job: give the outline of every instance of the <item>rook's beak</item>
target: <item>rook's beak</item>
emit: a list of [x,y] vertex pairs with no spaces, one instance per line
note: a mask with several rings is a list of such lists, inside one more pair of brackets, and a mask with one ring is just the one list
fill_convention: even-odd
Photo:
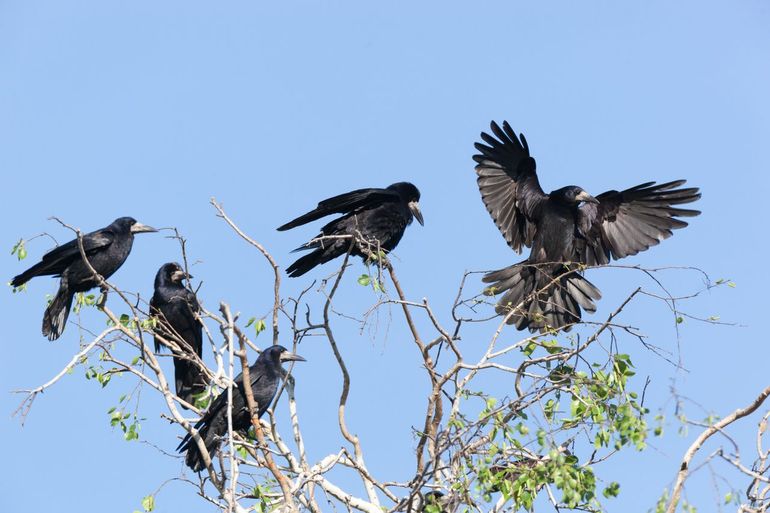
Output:
[[408,207],[414,216],[421,226],[424,226],[424,220],[417,201],[412,201],[408,203]]
[[131,226],[130,231],[132,233],[157,232],[158,230],[150,226],[137,222]]
[[299,361],[304,362],[307,360],[306,359],[296,353],[284,352],[280,354],[280,360],[283,361]]
[[194,278],[193,277],[193,276],[181,270],[180,270],[173,272],[171,277],[173,282],[174,281],[180,281],[185,278],[190,279]]
[[595,198],[586,192],[585,191],[581,191],[575,198],[580,201],[586,202],[589,203],[599,204],[599,201]]

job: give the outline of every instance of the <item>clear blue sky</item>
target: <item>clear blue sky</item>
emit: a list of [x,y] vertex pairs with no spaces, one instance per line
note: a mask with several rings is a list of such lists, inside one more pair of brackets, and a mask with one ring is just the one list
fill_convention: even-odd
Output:
[[[7,253],[18,238],[47,231],[66,241],[71,235],[46,218],[54,215],[88,231],[126,214],[155,226],[176,226],[185,234],[205,305],[213,310],[222,298],[246,316],[266,314],[272,301],[270,275],[261,258],[226,229],[207,202],[212,195],[286,267],[290,250],[315,232],[276,233],[274,228],[331,194],[408,179],[420,187],[426,226],[411,226],[396,253],[399,274],[411,298],[429,297],[444,320],[463,270],[497,268],[516,261],[483,208],[474,180],[471,145],[491,119],[507,119],[527,136],[546,191],[575,182],[594,194],[647,181],[685,178],[703,190],[702,215],[658,248],[624,262],[649,266],[692,265],[737,282],[737,289],[711,292],[689,306],[692,313],[744,324],[743,328],[712,327],[687,321],[681,328],[681,356],[688,371],[676,374],[678,390],[719,415],[747,402],[767,383],[765,234],[770,138],[770,5],[763,1],[609,2],[294,2],[106,1],[0,1],[0,170],[3,180],[0,274],[6,282],[50,247],[42,238],[29,245],[30,261],[20,264]],[[126,378],[103,390],[82,378],[82,368],[38,399],[23,429],[10,415],[20,399],[9,390],[39,385],[55,374],[77,348],[79,334],[73,325],[53,344],[39,334],[46,294],[55,292],[55,280],[37,278],[23,295],[0,294],[5,355],[0,364],[0,429],[4,442],[3,511],[131,511],[168,478],[179,476],[183,465],[144,443],[128,443],[110,429],[106,412],[130,386]],[[360,335],[353,324],[339,326],[354,385],[349,412],[350,428],[364,437],[368,463],[376,476],[403,478],[412,467],[410,426],[419,425],[427,383],[396,309],[392,326]],[[337,451],[341,443],[334,420],[340,380],[325,340],[314,337],[300,348],[310,362],[295,369],[311,459]],[[649,452],[625,454],[597,474],[622,481],[622,496],[609,506],[612,511],[645,511],[672,480],[689,439],[678,438],[673,424]],[[157,235],[142,235],[113,283],[149,297],[156,268],[179,257],[175,243]],[[677,349],[670,317],[661,304],[645,299],[627,314],[661,347]],[[637,346],[626,347],[651,381],[647,404],[654,409],[665,401],[674,370]],[[643,280],[638,273],[604,270],[589,275],[605,294],[597,320]],[[157,418],[154,399],[145,401],[142,439],[170,452],[179,433]],[[158,511],[207,510],[190,488],[172,481],[157,498]],[[363,266],[357,262],[340,295],[339,309],[361,315],[375,297],[354,283]],[[707,474],[691,488],[690,499],[713,511]],[[698,287],[698,277],[672,274],[669,285],[682,291]],[[462,341],[470,354],[495,327]],[[308,284],[311,277],[285,282],[285,294],[295,293]],[[756,421],[748,420],[739,433],[748,444]],[[83,318],[97,327],[102,321],[94,311]],[[329,266],[311,276],[327,276]]]

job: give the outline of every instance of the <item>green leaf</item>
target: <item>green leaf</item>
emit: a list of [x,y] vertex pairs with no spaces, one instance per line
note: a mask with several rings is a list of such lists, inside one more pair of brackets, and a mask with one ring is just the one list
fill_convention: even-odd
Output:
[[123,438],[127,441],[135,440],[139,438],[138,433],[138,429],[139,425],[135,422],[130,425],[126,431]]
[[264,332],[266,328],[266,324],[264,319],[260,319],[255,322],[255,329],[257,337],[263,330]]
[[556,340],[552,340],[548,341],[543,341],[542,344],[543,346],[549,354],[555,354],[559,353],[563,350],[562,349],[558,344]]
[[520,350],[528,357],[532,355],[537,347],[537,346],[538,345],[531,341],[525,346]]
[[357,281],[359,285],[367,287],[371,282],[371,279],[369,275],[365,274],[362,274],[358,279]]
[[107,386],[111,380],[112,374],[101,374],[101,373],[96,376],[97,380],[101,385],[103,388]]
[[487,296],[493,296],[497,294],[498,287],[491,286],[486,288],[481,293]]
[[210,391],[207,389],[200,393],[193,396],[194,401],[194,405],[198,408],[203,410],[207,409],[208,406],[212,398]]
[[620,486],[618,482],[613,482],[603,490],[603,494],[605,498],[617,497],[619,494]]
[[20,261],[26,258],[27,252],[24,239],[20,239],[12,248],[11,253],[13,255],[15,254],[18,260]]
[[142,499],[141,504],[143,508],[146,512],[151,512],[153,511],[155,507],[155,502],[154,497],[153,495],[150,495],[146,496]]
[[555,411],[558,405],[558,403],[553,399],[549,399],[546,403],[544,407],[544,412],[546,419],[550,422],[553,420]]

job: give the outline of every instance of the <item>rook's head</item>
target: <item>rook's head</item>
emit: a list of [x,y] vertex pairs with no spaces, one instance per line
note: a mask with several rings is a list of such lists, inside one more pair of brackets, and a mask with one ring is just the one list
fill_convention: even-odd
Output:
[[552,199],[561,203],[569,205],[577,205],[581,202],[596,203],[600,203],[596,199],[581,188],[577,186],[567,186],[551,192],[549,196]]
[[388,189],[397,192],[401,198],[407,205],[410,211],[420,224],[424,225],[423,217],[419,207],[420,192],[416,186],[408,182],[399,182],[388,186]]
[[159,283],[169,283],[180,284],[184,278],[192,278],[192,276],[185,272],[183,268],[177,262],[171,262],[162,265],[158,272],[157,271],[155,282],[157,287]]
[[123,230],[121,231],[129,232],[134,234],[138,233],[151,232],[157,232],[158,230],[150,226],[140,223],[131,217],[122,217],[115,220],[111,225]]
[[306,361],[304,358],[297,354],[292,352],[280,345],[273,345],[262,352],[259,359],[265,359],[276,365],[280,365],[282,362],[293,361]]

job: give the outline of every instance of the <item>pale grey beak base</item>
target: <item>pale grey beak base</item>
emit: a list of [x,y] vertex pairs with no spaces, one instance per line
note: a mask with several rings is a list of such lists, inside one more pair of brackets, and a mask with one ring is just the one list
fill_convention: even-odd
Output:
[[181,270],[179,270],[172,273],[171,277],[172,281],[177,282],[178,282],[185,278],[191,279],[193,276],[188,274]]
[[599,201],[595,198],[586,192],[582,190],[576,197],[579,201],[583,201],[583,202],[599,204]]
[[137,222],[131,226],[130,231],[132,233],[134,233],[157,232],[158,230],[150,226]]
[[284,352],[280,354],[280,360],[283,361],[299,361],[304,362],[307,360],[306,359],[296,353]]
[[408,206],[410,210],[414,216],[421,226],[424,226],[424,220],[417,201],[409,202]]

